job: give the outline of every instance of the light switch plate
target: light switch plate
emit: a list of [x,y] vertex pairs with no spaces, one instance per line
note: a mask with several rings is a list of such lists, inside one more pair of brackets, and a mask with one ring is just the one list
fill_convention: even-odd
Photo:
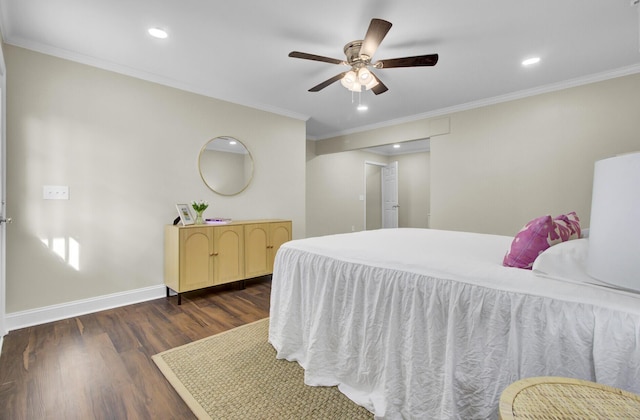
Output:
[[69,186],[49,186],[45,185],[43,188],[43,199],[50,200],[69,200]]

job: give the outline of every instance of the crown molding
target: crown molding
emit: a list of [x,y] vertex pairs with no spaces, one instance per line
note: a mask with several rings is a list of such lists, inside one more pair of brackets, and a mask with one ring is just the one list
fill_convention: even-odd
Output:
[[303,114],[265,104],[242,101],[235,99],[225,97],[217,92],[197,87],[183,82],[153,73],[142,71],[137,69],[87,55],[75,53],[68,50],[53,47],[15,37],[4,41],[8,44],[40,53],[101,69],[165,86],[192,93],[270,113],[303,121],[307,121],[311,116]]
[[412,122],[419,120],[437,117],[454,113],[483,107],[539,95],[603,81],[635,74],[640,73],[640,64],[638,64],[600,73],[599,73],[533,88],[462,104],[423,113],[386,121],[356,128],[333,133],[329,135],[315,138],[307,138],[310,140],[319,141],[335,137],[348,135]]
[[[102,69],[196,94],[255,109],[307,122],[310,118],[308,115],[268,105],[228,98],[215,92],[152,73],[139,70],[108,61],[58,48],[32,42],[19,38],[5,39],[5,43],[44,54]],[[316,141],[373,130],[435,117],[525,98],[625,76],[640,73],[640,64],[637,64],[613,70],[585,76],[547,85],[515,92],[418,114],[335,132],[321,136],[306,136],[307,140]]]

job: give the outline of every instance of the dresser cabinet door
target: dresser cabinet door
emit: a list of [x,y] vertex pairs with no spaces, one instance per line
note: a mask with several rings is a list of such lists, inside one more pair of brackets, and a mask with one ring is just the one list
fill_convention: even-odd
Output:
[[247,278],[257,277],[271,273],[269,260],[270,256],[269,247],[270,223],[260,223],[258,224],[251,224],[245,225],[245,251],[246,263],[245,265]]
[[180,269],[180,291],[183,292],[211,286],[213,285],[213,261],[211,257],[213,250],[213,239],[212,230],[205,227],[201,228],[185,229],[180,231],[180,245],[179,247],[180,259],[179,265]]
[[244,239],[243,234],[244,230],[242,225],[232,226],[218,226],[213,229],[214,234],[213,243],[213,266],[214,270],[213,279],[213,283],[216,285],[243,279],[245,277],[244,268]]
[[269,250],[269,265],[268,269],[271,274],[273,271],[273,267],[276,254],[281,245],[291,240],[291,222],[275,222],[270,224],[270,242],[268,250]]
[[272,273],[275,256],[280,246],[291,239],[291,222],[271,222],[269,223],[262,223],[245,225],[245,245],[246,269],[245,273],[248,278],[255,277]]

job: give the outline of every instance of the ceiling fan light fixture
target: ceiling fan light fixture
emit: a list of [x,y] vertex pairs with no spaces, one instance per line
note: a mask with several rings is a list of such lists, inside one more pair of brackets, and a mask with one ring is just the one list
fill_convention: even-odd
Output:
[[341,84],[346,88],[351,90],[357,79],[357,75],[354,71],[350,71],[345,74],[345,75],[341,80]]
[[365,67],[363,67],[358,70],[358,80],[361,84],[366,85],[372,78],[371,72]]

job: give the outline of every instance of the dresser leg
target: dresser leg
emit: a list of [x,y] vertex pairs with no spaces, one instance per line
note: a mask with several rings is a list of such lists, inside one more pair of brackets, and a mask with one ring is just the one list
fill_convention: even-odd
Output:
[[[176,292],[178,300],[178,305],[181,305],[181,294],[182,293]],[[166,290],[166,297],[169,298],[170,296],[170,289],[167,285]]]

